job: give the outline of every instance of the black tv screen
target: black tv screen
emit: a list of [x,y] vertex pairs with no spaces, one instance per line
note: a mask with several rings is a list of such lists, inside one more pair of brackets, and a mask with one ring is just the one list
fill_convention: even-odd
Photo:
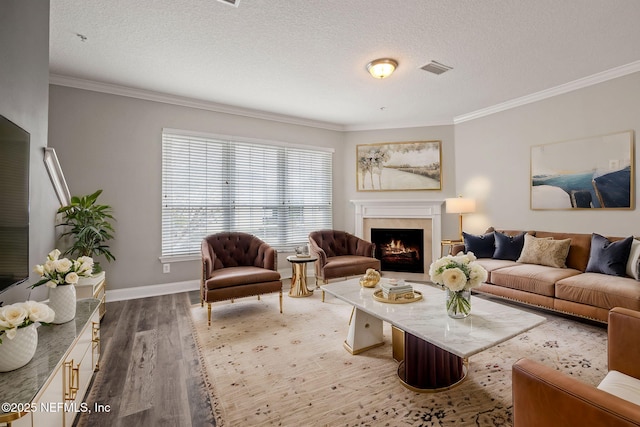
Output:
[[16,284],[24,281],[28,278],[30,269],[29,262],[29,188],[30,134],[4,117],[0,116],[0,292]]

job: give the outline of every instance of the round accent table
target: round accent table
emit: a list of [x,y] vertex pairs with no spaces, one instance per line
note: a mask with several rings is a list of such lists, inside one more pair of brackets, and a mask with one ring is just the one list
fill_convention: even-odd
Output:
[[307,268],[306,263],[315,262],[318,258],[313,256],[303,257],[299,257],[295,255],[287,256],[287,260],[292,264],[292,270],[291,287],[289,293],[289,297],[307,297],[313,295],[313,290],[309,290],[307,287],[307,277],[306,270]]

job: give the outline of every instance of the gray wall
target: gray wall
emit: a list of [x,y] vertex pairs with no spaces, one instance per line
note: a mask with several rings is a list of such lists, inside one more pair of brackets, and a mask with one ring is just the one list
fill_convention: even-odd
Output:
[[[57,207],[57,200],[43,162],[43,148],[47,146],[49,73],[49,0],[3,0],[0,4],[0,114],[12,121],[30,133],[31,160],[30,165],[30,224],[29,255],[31,267],[43,262],[47,253],[54,248],[54,220]],[[39,288],[30,293],[26,283],[7,291],[0,296],[0,300],[9,303],[31,299],[41,300],[47,297],[46,289]],[[32,272],[31,282],[38,278]]]
[[[110,264],[102,263],[108,275],[108,289],[118,289],[199,279],[200,261],[171,262],[171,273],[164,275],[159,258],[161,251],[161,135],[163,127],[247,137],[334,148],[334,198],[335,202],[334,227],[343,228],[344,208],[343,173],[341,162],[344,135],[338,132],[214,112],[60,86],[50,85],[50,145],[55,147],[72,195],[84,195],[99,189],[104,189],[99,201],[113,206],[116,234],[110,248],[118,260]],[[287,264],[284,256],[279,256],[280,266],[286,268]]]
[[[529,209],[530,185],[530,146],[630,130],[640,129],[640,72],[630,75],[557,96],[548,99],[455,125],[455,136],[456,179],[458,192],[478,197],[481,201],[481,213],[466,221],[467,230],[478,233],[490,225],[507,229],[525,229],[597,233],[614,236],[640,235],[639,217],[636,209],[623,211],[612,210],[546,211],[534,211]],[[635,190],[637,196],[638,174],[636,169]]]
[[[623,236],[638,232],[636,211],[530,211],[529,206],[529,146],[638,128],[640,120],[640,73],[638,73],[538,102],[455,125],[368,131],[339,132],[225,114],[54,85],[50,86],[50,112],[49,125],[50,145],[56,148],[72,194],[87,194],[100,188],[104,190],[102,202],[112,205],[118,220],[116,238],[111,246],[118,261],[107,266],[110,290],[199,279],[199,261],[172,263],[170,274],[163,274],[160,261],[161,129],[166,127],[275,140],[334,148],[334,227],[353,232],[354,209],[349,200],[370,198],[401,199],[419,198],[440,200],[460,194],[479,198],[479,213],[465,217],[465,230],[479,233],[491,224],[502,228],[560,230]],[[442,191],[398,192],[357,192],[355,179],[355,146],[367,143],[430,140],[442,140],[443,186]],[[457,236],[457,215],[443,215],[443,238],[452,238]],[[280,268],[288,268],[281,255]]]
[[[442,200],[446,198],[456,196],[454,145],[454,128],[453,125],[438,126],[346,132],[346,150],[341,167],[346,172],[345,187],[346,197],[344,201],[347,208],[344,222],[347,230],[354,230],[354,206],[348,200],[385,199],[409,199]],[[357,191],[356,182],[356,145],[365,144],[391,142],[429,141],[432,140],[442,140],[442,190],[414,191],[387,191],[383,192]],[[458,217],[454,215],[442,215],[442,238],[455,238],[458,234]]]

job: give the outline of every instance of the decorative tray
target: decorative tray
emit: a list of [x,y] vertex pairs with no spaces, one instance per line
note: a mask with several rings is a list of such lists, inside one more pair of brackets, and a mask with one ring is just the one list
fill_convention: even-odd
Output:
[[[381,289],[377,289],[373,294],[373,299],[380,302],[387,303],[396,304],[400,304],[409,303],[421,300],[422,296],[421,292],[415,290],[410,294],[409,293],[398,296],[397,299],[393,300],[384,297]],[[412,298],[410,295],[413,295]]]

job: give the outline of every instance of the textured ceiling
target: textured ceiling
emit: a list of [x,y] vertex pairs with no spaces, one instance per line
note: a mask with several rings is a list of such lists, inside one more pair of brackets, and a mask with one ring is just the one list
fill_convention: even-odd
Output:
[[[237,8],[212,0],[51,0],[50,72],[54,75],[94,81],[326,123],[345,129],[400,127],[452,123],[453,118],[574,81],[640,60],[640,1],[636,0],[456,0],[241,0]],[[399,61],[397,72],[385,80],[374,80],[364,68],[370,60],[387,56]],[[438,76],[419,69],[433,59],[454,69]]]

